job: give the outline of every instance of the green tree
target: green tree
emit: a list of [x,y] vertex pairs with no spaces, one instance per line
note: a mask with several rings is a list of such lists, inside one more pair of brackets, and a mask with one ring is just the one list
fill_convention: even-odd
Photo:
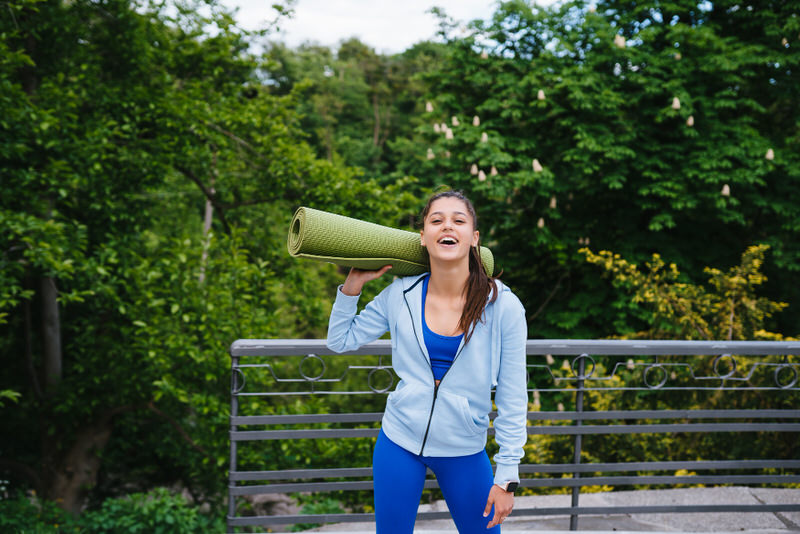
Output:
[[296,111],[298,92],[275,96],[260,87],[256,60],[247,53],[252,37],[235,26],[229,13],[215,2],[176,5],[47,0],[21,0],[8,4],[10,16],[0,18],[0,153],[4,194],[0,202],[0,345],[5,370],[0,387],[20,392],[19,405],[3,406],[2,471],[15,485],[31,487],[76,513],[94,487],[112,493],[123,485],[145,490],[154,484],[180,482],[201,498],[220,502],[227,456],[226,417],[229,392],[228,345],[238,337],[321,336],[337,271],[331,266],[295,262],[285,252],[285,232],[295,206],[305,204],[380,220],[398,213],[397,189],[359,178],[355,169],[317,158],[305,140]]
[[[797,20],[788,6],[755,6],[750,10],[731,3],[683,2],[601,2],[592,10],[586,2],[571,2],[544,9],[520,0],[500,3],[491,21],[473,21],[466,36],[453,33],[443,19],[447,52],[436,68],[424,76],[434,108],[397,167],[426,185],[446,184],[464,189],[475,198],[484,220],[483,236],[497,252],[509,283],[522,294],[528,307],[531,334],[544,337],[591,337],[611,333],[632,320],[619,296],[601,284],[576,251],[587,244],[639,261],[657,252],[682,266],[693,281],[701,280],[703,265],[733,265],[736,252],[755,242],[769,244],[775,261],[769,266],[767,294],[794,304],[800,296],[791,281],[797,270],[795,239],[800,214],[792,200],[798,193],[798,71]],[[796,322],[797,305],[779,318],[779,332]]]
[[395,144],[411,139],[415,127],[420,123],[424,104],[425,85],[418,78],[420,74],[434,68],[438,57],[444,52],[441,44],[420,43],[399,54],[387,55],[379,54],[355,38],[340,43],[336,50],[310,44],[302,45],[294,51],[279,43],[272,43],[265,56],[270,89],[277,94],[301,88],[305,98],[299,102],[298,111],[303,117],[302,123],[319,155],[328,159],[341,158],[346,164],[360,166],[370,175],[390,184],[403,176],[396,173],[398,153]]

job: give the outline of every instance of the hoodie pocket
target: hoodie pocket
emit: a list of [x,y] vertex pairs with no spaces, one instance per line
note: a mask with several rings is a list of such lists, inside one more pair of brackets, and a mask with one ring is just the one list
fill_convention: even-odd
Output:
[[485,431],[488,426],[488,414],[482,419],[474,420],[467,398],[444,390],[439,390],[431,424],[432,429],[441,437],[448,436],[455,440],[461,437],[472,437]]
[[420,386],[413,384],[405,384],[402,388],[398,388],[389,395],[388,400],[391,404],[398,405],[402,405],[405,399],[411,396],[412,392],[421,390]]
[[383,420],[383,425],[388,426],[387,435],[394,433],[395,437],[400,437],[415,443],[421,443],[429,415],[433,393],[432,388],[427,388],[421,385],[412,383],[392,392],[389,396]]

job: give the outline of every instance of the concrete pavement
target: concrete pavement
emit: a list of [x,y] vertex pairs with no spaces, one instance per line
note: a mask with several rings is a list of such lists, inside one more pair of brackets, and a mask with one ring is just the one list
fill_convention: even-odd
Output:
[[[706,532],[724,533],[783,534],[800,531],[800,512],[778,512],[772,513],[735,512],[731,513],[700,513],[587,515],[579,517],[578,530],[618,534],[637,532],[681,532],[685,533]],[[628,506],[694,504],[754,505],[759,504],[800,504],[800,489],[732,487],[644,490],[580,494],[580,505],[585,507],[602,506]],[[516,516],[512,513],[503,526],[503,534],[562,532],[569,530],[569,516]],[[570,506],[570,495],[517,496],[515,505],[519,508],[545,508]],[[417,521],[415,533],[429,534],[456,533],[455,525],[449,520]],[[329,524],[312,531],[320,532],[375,532],[375,523]],[[447,509],[443,502],[438,501],[432,504],[420,506],[420,511],[442,511]]]

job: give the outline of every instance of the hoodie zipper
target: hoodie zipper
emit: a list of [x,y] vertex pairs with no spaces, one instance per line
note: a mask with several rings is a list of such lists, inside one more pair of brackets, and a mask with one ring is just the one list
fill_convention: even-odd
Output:
[[434,385],[434,392],[425,433],[419,454],[417,455],[422,456],[428,437],[434,409],[438,394],[438,390],[441,383],[460,354],[466,343],[462,344],[455,356],[451,365],[442,376],[442,378],[437,385],[432,366],[428,358],[425,358],[425,352],[419,342],[419,338],[417,335],[414,318],[410,306],[406,297],[406,293],[414,288],[425,277],[421,277],[417,282],[403,292],[403,298],[410,316],[415,339],[420,349],[420,353],[429,365]]

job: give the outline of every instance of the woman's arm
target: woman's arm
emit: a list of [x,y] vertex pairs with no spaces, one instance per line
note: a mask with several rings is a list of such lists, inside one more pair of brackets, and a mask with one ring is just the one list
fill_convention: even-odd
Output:
[[493,458],[496,464],[495,483],[502,485],[507,481],[519,481],[518,465],[524,454],[523,448],[527,440],[526,420],[528,402],[526,356],[527,326],[524,308],[518,298],[512,294],[504,294],[505,304],[501,318],[501,343],[500,366],[495,394],[495,398],[498,414],[493,423],[496,432],[495,438],[500,450]]
[[513,492],[505,492],[506,482],[519,482],[518,465],[524,453],[523,447],[527,439],[526,421],[527,411],[527,380],[526,357],[527,325],[524,308],[519,300],[512,294],[504,294],[505,304],[500,318],[501,324],[501,344],[500,365],[495,393],[495,398],[498,414],[493,423],[496,432],[495,437],[500,449],[494,457],[496,468],[494,482],[490,492],[484,512],[484,517],[488,516],[493,505],[496,512],[486,528],[501,524],[513,509]]
[[328,348],[337,352],[344,352],[356,349],[362,345],[376,339],[388,330],[388,308],[387,303],[390,287],[386,288],[357,315],[357,304],[364,284],[383,275],[391,266],[388,265],[377,271],[368,271],[352,268],[344,284],[339,287],[329,320],[327,343]]

